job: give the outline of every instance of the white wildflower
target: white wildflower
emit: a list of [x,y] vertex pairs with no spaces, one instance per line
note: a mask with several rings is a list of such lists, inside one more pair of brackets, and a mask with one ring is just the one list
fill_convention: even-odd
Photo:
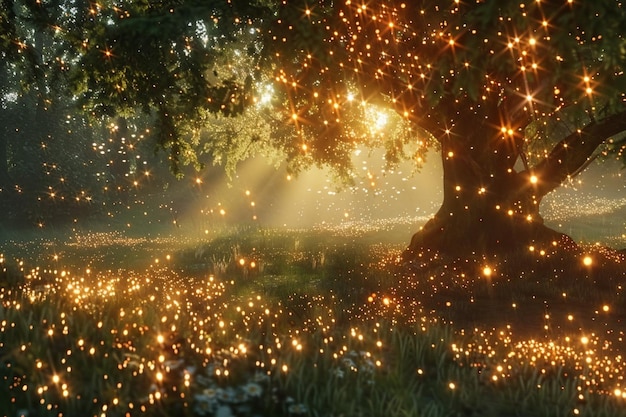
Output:
[[266,373],[256,372],[252,379],[253,381],[254,382],[259,383],[268,382],[270,378],[269,377]]
[[244,392],[250,397],[260,397],[263,391],[262,387],[258,384],[254,382],[251,382],[246,384],[242,387]]
[[347,357],[343,357],[341,361],[344,366],[351,369],[354,368],[356,368],[356,366],[355,362],[351,359]]
[[218,388],[217,391],[217,397],[218,397],[220,401],[227,402],[233,402],[235,399],[235,392],[233,388],[232,387],[229,387],[225,388]]
[[202,391],[202,395],[212,400],[217,400],[218,391],[214,388],[212,387],[208,387]]
[[363,363],[362,370],[367,373],[374,373],[376,367],[374,363],[374,362],[369,359],[365,359]]
[[214,395],[213,396],[207,395],[203,392],[202,394],[198,394],[194,396],[195,402],[194,410],[196,414],[201,415],[207,415],[212,414],[218,404]]

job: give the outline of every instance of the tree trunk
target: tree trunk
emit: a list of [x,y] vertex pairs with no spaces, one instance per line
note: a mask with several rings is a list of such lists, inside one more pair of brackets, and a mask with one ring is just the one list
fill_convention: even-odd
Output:
[[465,253],[488,254],[513,251],[533,246],[542,247],[552,245],[552,242],[574,243],[569,237],[545,226],[538,210],[540,201],[532,194],[532,189],[520,173],[512,173],[500,182],[501,188],[488,189],[484,187],[475,188],[467,178],[459,175],[462,170],[455,170],[452,174],[444,163],[444,197],[443,202],[437,213],[413,236],[404,258],[409,259],[425,251],[431,250],[461,255]]
[[443,202],[437,213],[412,237],[411,242],[404,255],[405,260],[411,260],[425,251],[431,250],[452,255],[475,254],[490,254],[513,251],[532,246],[544,247],[556,241],[574,243],[569,237],[544,225],[538,210],[542,195],[539,185],[527,171],[517,172],[513,169],[517,153],[513,151],[507,152],[503,149],[480,150],[468,145],[472,141],[446,140],[442,142],[443,190]]
[[[7,126],[8,122],[6,114],[6,106],[0,119],[0,189],[5,190],[11,182],[9,173],[8,154],[8,143],[9,127]],[[10,86],[8,74],[8,67],[6,64],[0,66],[0,94],[5,95],[10,92]]]
[[6,135],[6,132],[0,131],[0,189],[4,190],[4,189],[9,187],[11,182],[8,165],[8,152],[7,154],[8,143]]
[[[541,199],[547,194],[561,185],[566,178],[573,176],[586,166],[595,151],[608,137],[626,131],[626,110],[600,119],[590,118],[587,123],[560,140],[549,154],[533,167],[517,173],[515,165],[522,152],[524,140],[521,129],[515,130],[513,135],[505,135],[492,125],[487,124],[488,120],[513,120],[497,107],[484,107],[482,112],[457,113],[459,118],[449,122],[451,128],[438,138],[441,144],[443,175],[443,202],[441,208],[412,239],[404,255],[405,260],[410,260],[427,250],[433,250],[454,255],[459,254],[490,254],[520,250],[534,246],[539,248],[559,244],[575,246],[575,242],[567,236],[544,225],[539,210]],[[448,114],[453,114],[454,102]]]

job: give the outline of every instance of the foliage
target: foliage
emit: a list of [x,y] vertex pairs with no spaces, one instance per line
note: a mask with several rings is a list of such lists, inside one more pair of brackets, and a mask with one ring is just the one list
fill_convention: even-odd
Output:
[[50,101],[45,107],[38,104],[39,96],[36,91],[32,90],[7,101],[0,115],[2,123],[2,145],[6,154],[6,170],[0,182],[0,206],[4,215],[0,222],[6,225],[18,226],[49,225],[66,222],[96,214],[108,209],[107,205],[115,205],[132,198],[140,183],[142,193],[157,192],[171,177],[159,156],[155,155],[149,132],[142,125],[142,120],[134,119],[135,124],[130,126],[119,119],[117,124],[103,125],[102,121],[93,122],[75,112],[73,107],[59,100]]
[[[155,146],[167,151],[170,168],[179,176],[185,164],[200,168],[207,162],[225,166],[230,176],[242,160],[258,154],[285,156],[290,174],[315,165],[331,166],[338,177],[349,183],[358,173],[351,164],[352,155],[369,147],[383,147],[389,166],[407,157],[421,165],[428,149],[440,149],[445,174],[443,214],[456,213],[431,229],[470,230],[484,218],[494,219],[494,231],[511,220],[529,236],[542,235],[539,204],[544,196],[583,170],[599,152],[623,157],[626,126],[624,62],[626,58],[624,7],[614,0],[572,3],[558,0],[473,2],[424,0],[409,2],[383,0],[365,4],[356,2],[302,1],[207,2],[190,0],[160,2],[106,1],[95,4],[83,0],[33,1],[5,1],[2,42],[6,50],[4,104],[15,89],[18,71],[30,67],[27,86],[36,92],[40,110],[50,101],[61,100],[89,115],[91,126],[122,118],[138,124],[149,123]],[[454,233],[445,233],[443,241],[456,241]]]
[[[429,144],[430,135],[415,129],[420,126],[442,141],[448,131],[465,137],[468,124],[487,118],[489,125],[471,143],[482,148],[501,138],[500,127],[515,133],[508,139],[521,150],[525,145],[523,130],[528,121],[554,116],[571,105],[581,106],[597,120],[621,109],[624,52],[622,7],[614,1],[575,4],[552,1],[528,2],[439,3],[435,1],[403,2],[384,1],[365,6],[354,3],[258,2],[211,4],[191,0],[159,4],[139,2],[85,4],[77,2],[69,15],[54,13],[51,5],[12,7],[15,16],[40,31],[48,24],[61,29],[54,36],[57,47],[66,46],[63,58],[74,94],[88,111],[109,116],[144,111],[155,116],[160,146],[169,149],[173,165],[194,161],[200,130],[213,124],[208,114],[239,115],[246,109],[263,115],[257,106],[268,86],[273,90],[271,124],[291,124],[293,133],[276,135],[268,142],[285,151],[290,160],[303,160],[303,153],[317,162],[337,166],[347,161],[355,142],[369,140],[353,128],[364,115],[364,102],[393,108],[413,125],[411,136]],[[403,135],[389,134],[389,149],[396,153]],[[223,143],[218,137],[205,135],[204,144]],[[25,36],[13,25],[13,38]]]
[[[527,146],[533,143],[533,137],[524,135],[524,128],[531,122],[554,118],[558,120],[562,111],[568,116],[570,106],[583,108],[586,115],[583,125],[617,111],[622,112],[624,41],[616,33],[622,33],[623,10],[620,4],[610,1],[582,5],[548,1],[522,3],[489,1],[480,3],[423,1],[409,3],[386,1],[365,5],[351,1],[340,6],[323,1],[316,4],[289,2],[279,9],[279,18],[267,34],[269,53],[286,57],[277,64],[280,90],[287,96],[293,113],[303,117],[299,127],[303,136],[312,138],[311,153],[317,148],[324,149],[329,137],[337,137],[341,143],[349,139],[344,133],[351,124],[351,96],[360,101],[376,103],[378,95],[387,98],[386,104],[451,147],[457,139],[465,144],[452,150],[472,158],[490,174],[495,174],[498,162],[492,151],[504,154],[509,161],[505,168],[512,168]],[[306,130],[323,127],[323,134],[306,135]],[[285,41],[297,46],[286,52],[282,46]],[[579,125],[570,127],[570,134],[583,122],[578,112]],[[572,33],[571,27],[577,27],[580,33]]]

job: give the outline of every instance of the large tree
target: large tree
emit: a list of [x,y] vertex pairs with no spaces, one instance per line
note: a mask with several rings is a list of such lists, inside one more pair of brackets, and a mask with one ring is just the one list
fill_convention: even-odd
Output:
[[[172,168],[193,160],[202,151],[231,166],[257,149],[271,147],[285,154],[293,171],[313,163],[332,166],[345,177],[351,177],[350,155],[361,145],[384,145],[390,164],[407,155],[421,162],[428,147],[440,151],[443,162],[443,202],[439,211],[412,239],[407,256],[426,247],[443,250],[469,248],[473,251],[492,250],[555,242],[565,237],[543,225],[539,211],[542,198],[584,168],[600,151],[623,153],[626,112],[625,104],[626,14],[619,0],[582,0],[384,1],[294,1],[208,2],[198,0],[71,2],[67,0],[64,13],[53,22],[73,55],[66,59],[74,95],[91,114],[130,117],[139,110],[154,118],[159,146],[169,150]],[[400,116],[395,128],[375,129],[370,116],[388,108]],[[28,7],[45,7],[46,1],[34,3]]]
[[[623,37],[626,15],[621,3],[613,0],[588,2],[580,1],[386,1],[364,2],[348,0],[344,2],[301,3],[299,25],[292,18],[298,7],[282,7],[279,22],[272,30],[278,44],[284,42],[296,46],[279,68],[285,89],[299,121],[306,124],[313,106],[316,113],[327,111],[326,124],[343,124],[342,110],[350,104],[350,93],[367,103],[381,99],[417,127],[414,141],[426,136],[437,141],[443,164],[443,204],[434,217],[413,237],[407,255],[421,251],[424,247],[447,250],[489,251],[568,240],[544,225],[538,210],[543,197],[583,169],[605,143],[618,148],[618,135],[626,129],[625,84],[624,70],[626,47]],[[325,147],[331,140],[318,132],[309,148]]]

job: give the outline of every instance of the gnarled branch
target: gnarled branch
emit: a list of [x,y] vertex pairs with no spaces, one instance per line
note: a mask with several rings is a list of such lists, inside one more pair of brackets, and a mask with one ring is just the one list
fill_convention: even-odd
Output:
[[540,181],[537,187],[537,196],[541,197],[560,186],[567,178],[576,174],[589,162],[597,148],[610,137],[626,130],[626,110],[601,119],[596,120],[566,137],[557,144],[547,157],[540,161],[531,171]]

